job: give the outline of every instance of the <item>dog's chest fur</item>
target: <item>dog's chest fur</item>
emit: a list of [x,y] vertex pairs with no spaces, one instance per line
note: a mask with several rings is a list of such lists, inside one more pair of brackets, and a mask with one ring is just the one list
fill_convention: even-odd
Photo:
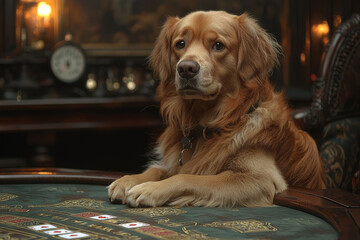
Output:
[[[222,159],[218,159],[219,157],[224,158],[231,158],[231,156],[241,152],[244,147],[250,141],[258,134],[269,124],[271,112],[267,109],[262,107],[259,107],[251,113],[244,116],[246,119],[246,123],[239,129],[231,133],[227,133],[213,136],[212,138],[206,139],[201,136],[192,141],[192,148],[184,151],[180,146],[179,153],[179,158],[182,156],[182,164],[179,164],[179,159],[173,159],[171,162],[174,167],[176,167],[177,171],[181,173],[185,173],[189,171],[193,172],[197,165],[202,161],[207,162],[209,167],[203,166],[199,167],[199,169],[206,169],[208,168],[222,170],[223,166],[214,167],[217,162],[222,163],[227,162]],[[211,152],[215,153],[211,156],[209,153]],[[180,154],[182,150],[184,154]]]

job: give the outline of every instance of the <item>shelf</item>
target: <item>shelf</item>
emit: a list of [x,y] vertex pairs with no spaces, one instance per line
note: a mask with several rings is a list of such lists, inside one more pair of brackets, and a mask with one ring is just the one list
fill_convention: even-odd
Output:
[[0,101],[0,132],[28,131],[61,130],[101,129],[106,129],[143,128],[157,127],[163,125],[159,113],[159,104],[157,100],[153,98],[139,97],[120,97],[118,98],[84,98],[62,99],[24,100],[18,102],[14,100],[6,100]]

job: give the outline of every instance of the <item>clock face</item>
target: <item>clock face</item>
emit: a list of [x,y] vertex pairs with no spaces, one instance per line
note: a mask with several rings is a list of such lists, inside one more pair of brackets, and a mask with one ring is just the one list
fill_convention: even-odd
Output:
[[64,82],[69,83],[77,82],[84,72],[86,64],[85,57],[84,53],[82,51],[79,47],[72,45],[62,45],[53,52],[50,62],[50,66],[56,78]]

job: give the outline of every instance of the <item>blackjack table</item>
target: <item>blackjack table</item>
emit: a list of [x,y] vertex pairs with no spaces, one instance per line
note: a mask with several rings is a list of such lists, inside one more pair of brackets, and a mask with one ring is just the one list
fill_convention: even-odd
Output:
[[307,239],[360,239],[360,196],[336,189],[326,190],[309,190],[297,188],[291,188],[280,194],[276,195],[274,205],[270,207],[248,208],[240,208],[172,207],[168,206],[152,208],[131,208],[125,205],[109,203],[106,186],[114,180],[123,175],[123,173],[84,170],[62,169],[2,169],[0,173],[0,239]]

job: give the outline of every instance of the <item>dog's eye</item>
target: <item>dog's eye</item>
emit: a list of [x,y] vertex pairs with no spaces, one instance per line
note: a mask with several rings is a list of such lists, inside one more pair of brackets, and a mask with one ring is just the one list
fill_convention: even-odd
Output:
[[218,51],[220,51],[224,49],[225,47],[221,42],[217,42],[213,45],[212,49]]
[[177,42],[175,46],[177,49],[181,49],[185,48],[185,44],[186,45],[184,40],[181,40]]

